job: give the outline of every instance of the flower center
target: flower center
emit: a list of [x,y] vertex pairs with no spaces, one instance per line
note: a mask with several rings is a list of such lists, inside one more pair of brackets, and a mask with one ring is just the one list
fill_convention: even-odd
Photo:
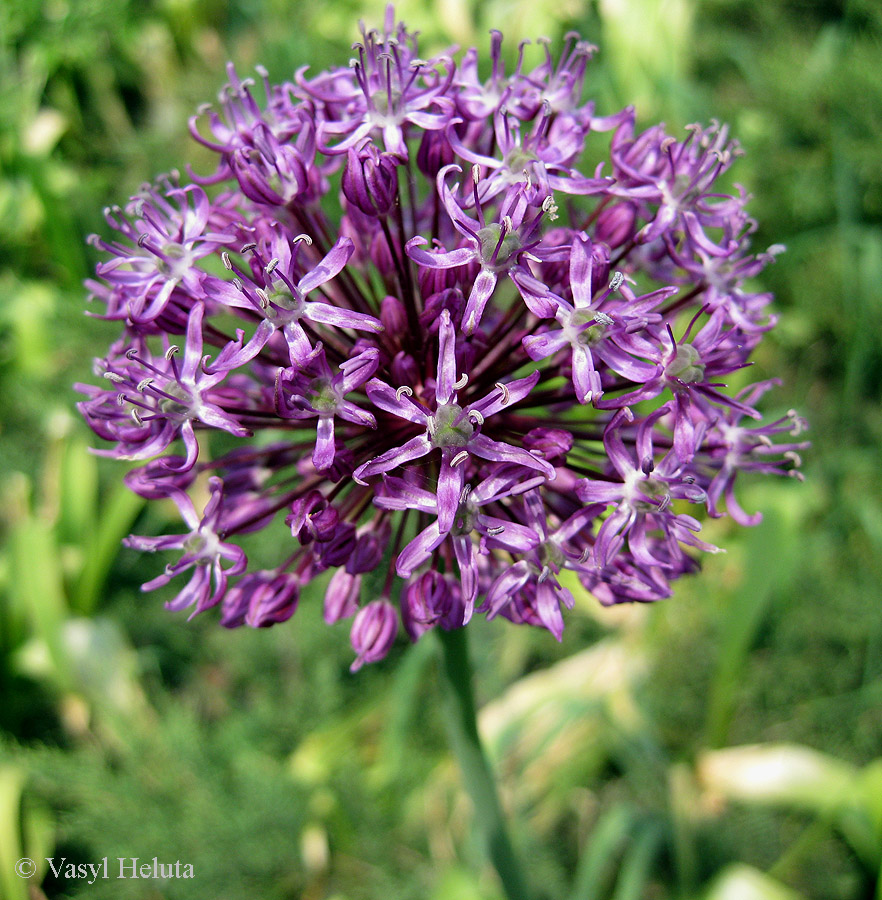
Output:
[[167,398],[163,398],[159,405],[161,411],[165,414],[171,416],[181,416],[189,418],[193,416],[193,399],[181,385],[177,382],[173,382],[163,387],[163,392],[179,399],[175,400]]
[[311,406],[320,413],[331,415],[336,411],[337,405],[337,398],[331,387],[329,379],[325,378],[316,378],[310,384],[310,390],[312,394],[310,401]]
[[506,167],[513,173],[520,176],[529,164],[535,161],[537,157],[533,154],[521,147],[515,146],[506,154],[504,162]]
[[456,404],[447,404],[439,407],[436,413],[431,419],[430,433],[434,447],[466,447],[474,432],[474,427],[467,417],[462,416],[462,408]]
[[647,477],[639,482],[639,491],[645,499],[633,499],[632,502],[634,508],[639,511],[646,512],[657,511],[669,497],[669,491],[666,483],[658,479]]
[[522,245],[520,238],[516,232],[512,231],[507,232],[500,242],[500,237],[502,233],[502,226],[498,223],[492,223],[479,230],[477,234],[481,244],[481,257],[484,264],[493,267],[503,266],[513,254],[520,250]]
[[675,357],[665,368],[665,375],[669,378],[678,380],[683,383],[692,383],[704,380],[705,366],[702,362],[699,352],[691,344],[685,343],[678,345]]

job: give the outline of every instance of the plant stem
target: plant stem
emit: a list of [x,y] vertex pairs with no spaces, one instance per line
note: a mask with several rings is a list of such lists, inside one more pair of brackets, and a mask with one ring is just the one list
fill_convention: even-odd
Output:
[[507,897],[511,900],[528,900],[532,897],[508,834],[492,771],[483,750],[478,732],[474,697],[472,687],[472,673],[468,652],[466,629],[460,628],[448,631],[439,628],[435,630],[439,637],[442,653],[441,663],[442,691],[451,745],[460,767],[465,787],[473,802],[476,820],[491,860],[500,878]]

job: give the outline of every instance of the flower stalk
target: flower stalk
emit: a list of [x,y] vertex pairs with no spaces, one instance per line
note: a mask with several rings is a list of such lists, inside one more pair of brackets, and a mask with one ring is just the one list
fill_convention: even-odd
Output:
[[528,900],[535,896],[529,889],[524,873],[511,841],[491,768],[479,736],[466,629],[457,628],[451,630],[437,629],[440,651],[440,679],[443,703],[450,743],[460,768],[464,786],[473,804],[475,821],[480,832],[488,855],[498,875],[509,900]]

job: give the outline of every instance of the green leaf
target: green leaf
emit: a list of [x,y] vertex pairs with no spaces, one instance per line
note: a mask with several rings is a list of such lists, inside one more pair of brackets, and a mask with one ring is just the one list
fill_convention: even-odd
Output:
[[570,900],[595,900],[612,880],[613,868],[633,827],[634,814],[630,806],[620,802],[604,812],[594,827],[582,850]]

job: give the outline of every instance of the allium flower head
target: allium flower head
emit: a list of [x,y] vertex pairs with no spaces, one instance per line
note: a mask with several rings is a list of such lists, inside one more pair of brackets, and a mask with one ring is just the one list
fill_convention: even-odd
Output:
[[[182,535],[128,538],[131,548],[181,553],[145,590],[191,575],[168,608],[199,612],[219,605],[221,625],[267,627],[292,617],[309,583],[325,573],[325,621],[350,620],[356,668],[386,656],[401,625],[413,641],[432,628],[462,628],[476,613],[542,627],[560,639],[578,580],[604,604],[665,598],[674,579],[697,569],[695,554],[718,549],[698,537],[702,514],[756,523],[738,504],[734,488],[740,471],[798,475],[801,421],[794,412],[767,424],[756,406],[772,383],[729,387],[775,319],[767,311],[770,295],[753,291],[750,282],[781,248],[755,253],[745,190],[726,195],[715,182],[740,153],[723,125],[691,126],[678,136],[659,125],[638,133],[632,108],[600,116],[582,96],[583,77],[596,48],[570,35],[557,57],[547,41],[534,68],[525,42],[512,69],[504,66],[502,33],[491,32],[491,76],[479,79],[477,51],[427,59],[390,7],[382,30],[364,30],[350,64],[274,86],[261,69],[262,100],[232,68],[218,107],[203,109],[190,125],[195,138],[218,155],[217,170],[188,184],[170,174],[106,216],[115,238],[93,242],[105,255],[88,287],[123,334],[94,366],[101,385],[82,385],[81,411],[97,435],[114,444],[102,454],[147,462],[127,475],[128,487],[149,500],[172,499],[188,529]],[[236,536],[272,527],[279,550],[276,568],[251,569]],[[585,157],[590,133],[610,132],[608,158]],[[195,501],[208,481],[208,501],[200,513]]]

